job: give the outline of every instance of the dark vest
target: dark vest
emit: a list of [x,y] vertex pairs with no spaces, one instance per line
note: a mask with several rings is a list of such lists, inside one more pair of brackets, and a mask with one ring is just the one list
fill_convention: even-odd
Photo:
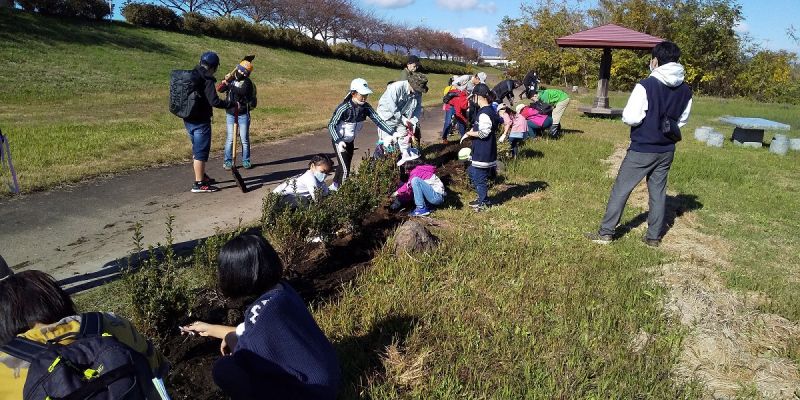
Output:
[[485,114],[491,118],[492,122],[492,128],[491,132],[487,137],[482,139],[475,137],[472,138],[472,158],[473,162],[492,163],[497,161],[497,145],[495,133],[502,120],[492,106],[490,105],[480,108],[476,115],[473,130],[478,132],[478,124],[480,115]]
[[685,82],[675,87],[670,87],[662,83],[656,77],[649,77],[639,82],[645,89],[648,103],[648,107],[645,117],[640,125],[631,128],[631,143],[630,150],[645,153],[663,153],[675,151],[675,144],[661,132],[661,121],[663,116],[667,116],[673,121],[677,122],[693,96],[691,89]]

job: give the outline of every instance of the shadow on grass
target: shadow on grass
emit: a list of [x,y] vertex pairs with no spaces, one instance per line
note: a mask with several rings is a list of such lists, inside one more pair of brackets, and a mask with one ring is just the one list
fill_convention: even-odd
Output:
[[540,152],[542,151],[535,150],[528,148],[523,148],[518,152],[517,157],[518,160],[523,158],[527,158],[536,159],[544,158],[544,153]]
[[501,204],[515,198],[523,197],[529,194],[542,191],[547,189],[549,185],[547,182],[541,181],[534,181],[519,185],[509,185],[493,196],[489,199],[495,204]]
[[[666,202],[666,207],[664,220],[664,224],[662,229],[661,236],[665,236],[674,224],[676,219],[682,216],[686,212],[698,210],[703,208],[703,204],[698,201],[698,196],[690,194],[679,194],[676,196],[667,195]],[[616,239],[620,238],[626,235],[634,229],[646,223],[649,212],[642,212],[630,220],[617,227],[614,237]]]
[[[60,43],[72,43],[89,46],[111,45],[117,47],[133,49],[152,53],[169,54],[174,50],[157,41],[149,39],[135,31],[129,25],[118,22],[108,21],[90,21],[77,18],[63,18],[52,16],[44,16],[20,10],[10,10],[0,8],[0,26],[4,26],[0,32],[0,41],[24,43],[32,41],[50,46]],[[122,32],[126,27],[131,32]],[[36,29],[31,29],[32,24],[36,25]],[[37,22],[49,22],[44,24]]]
[[376,323],[368,333],[364,335],[345,338],[333,344],[338,353],[342,370],[342,388],[339,398],[361,398],[359,391],[366,382],[376,377],[382,378],[386,372],[381,360],[386,351],[387,346],[394,344],[402,348],[406,339],[416,326],[419,318],[407,315],[387,317]]

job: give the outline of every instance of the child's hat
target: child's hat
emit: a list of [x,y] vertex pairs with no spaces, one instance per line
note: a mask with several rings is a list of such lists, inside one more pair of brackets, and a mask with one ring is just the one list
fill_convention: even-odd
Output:
[[458,159],[461,160],[467,160],[470,158],[471,154],[471,149],[467,147],[466,148],[462,148],[458,153]]
[[242,60],[237,67],[237,70],[240,72],[245,76],[249,76],[252,72],[254,68],[251,62],[246,60]]
[[362,78],[357,78],[351,81],[350,90],[355,91],[362,95],[368,95],[374,92],[370,89],[366,80]]

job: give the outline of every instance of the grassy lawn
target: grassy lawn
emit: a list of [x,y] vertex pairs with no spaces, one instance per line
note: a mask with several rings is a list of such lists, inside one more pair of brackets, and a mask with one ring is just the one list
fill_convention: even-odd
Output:
[[[350,79],[364,76],[376,91],[371,102],[376,103],[387,81],[398,79],[399,71],[307,55],[301,53],[216,39],[134,27],[123,24],[82,24],[17,12],[0,11],[0,81],[9,83],[7,89],[0,92],[0,127],[10,138],[14,158],[23,190],[38,190],[88,177],[162,164],[190,160],[191,154],[182,121],[167,110],[169,71],[193,68],[202,52],[213,48],[222,59],[221,71],[228,71],[246,54],[256,54],[253,80],[259,88],[259,106],[253,113],[251,140],[255,144],[323,127],[349,87]],[[225,136],[224,111],[217,110],[213,130],[212,150],[221,150]],[[440,102],[439,92],[446,82],[447,75],[429,75],[431,94],[425,98],[428,104]],[[0,197],[8,194],[3,187]]]
[[[336,299],[313,305],[315,317],[339,350],[345,376],[342,398],[649,398],[666,399],[702,397],[699,381],[676,381],[671,374],[688,329],[664,314],[665,290],[653,282],[652,268],[673,261],[677,255],[643,246],[638,229],[607,248],[590,244],[580,234],[597,228],[612,182],[604,159],[627,141],[627,130],[619,121],[586,119],[570,111],[563,126],[583,132],[555,141],[527,142],[521,153],[527,157],[505,165],[505,182],[492,191],[503,204],[479,215],[461,206],[475,196],[460,183],[454,185],[449,207],[437,211],[435,232],[443,241],[432,254],[396,258],[388,249],[381,252],[370,269],[345,287]],[[800,318],[797,258],[800,253],[797,192],[799,152],[781,158],[765,151],[734,148],[710,149],[692,139],[693,127],[709,124],[720,114],[741,114],[746,110],[798,126],[798,111],[774,105],[753,105],[744,101],[697,98],[694,115],[671,172],[670,190],[697,197],[703,230],[732,244],[731,267],[720,271],[733,288],[758,291],[768,299],[761,309],[796,321]],[[118,283],[78,297],[82,306],[118,310],[122,306],[107,295],[120,287]],[[800,345],[780,350],[797,363]],[[623,223],[646,210],[629,205]],[[743,382],[741,396],[753,388]]]

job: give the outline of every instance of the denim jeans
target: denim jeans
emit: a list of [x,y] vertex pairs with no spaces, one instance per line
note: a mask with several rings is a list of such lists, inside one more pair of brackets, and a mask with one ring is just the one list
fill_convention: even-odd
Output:
[[211,141],[211,122],[206,122],[196,123],[183,120],[192,146],[193,159],[195,160],[204,162],[208,160]]
[[[250,113],[238,115],[239,130],[239,134],[241,141],[242,161],[250,161],[249,131]],[[232,162],[232,153],[234,129],[235,115],[226,113],[227,133],[226,143],[224,149],[224,161],[228,162]]]
[[482,204],[488,203],[488,181],[491,174],[491,168],[480,168],[470,165],[468,171],[470,180],[478,195],[478,202]]
[[433,188],[426,182],[418,177],[414,177],[410,182],[416,207],[421,208],[426,206],[426,202],[432,205],[441,205],[444,201],[444,197],[439,193],[433,190]]
[[445,139],[448,137],[451,126],[451,124],[452,118],[455,113],[455,109],[453,106],[449,106],[449,108],[445,111],[444,116],[444,123],[442,133],[442,138]]
[[527,137],[533,138],[539,133],[541,133],[541,130],[545,129],[551,126],[553,121],[552,117],[548,116],[543,122],[541,126],[538,125],[531,121],[527,121],[528,130],[527,133]]

